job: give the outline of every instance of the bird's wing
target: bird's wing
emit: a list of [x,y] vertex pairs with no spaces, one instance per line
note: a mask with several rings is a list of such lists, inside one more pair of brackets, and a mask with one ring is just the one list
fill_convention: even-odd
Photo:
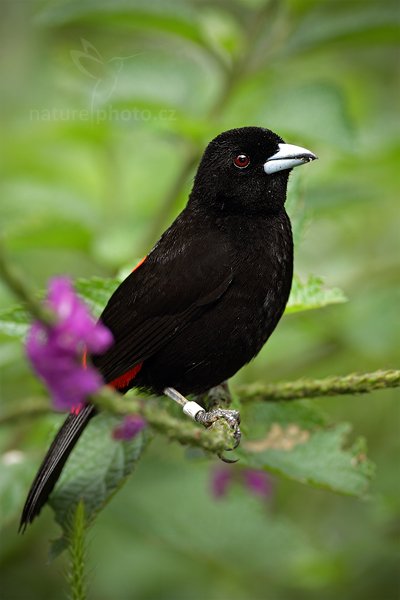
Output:
[[127,277],[113,294],[101,316],[101,320],[111,331],[114,337],[114,345],[104,354],[93,357],[94,364],[99,369],[107,383],[115,380],[157,352],[194,319],[222,296],[233,280],[231,256],[227,243],[215,233],[187,235],[187,231],[184,240],[175,235],[164,235],[159,243],[143,263]]

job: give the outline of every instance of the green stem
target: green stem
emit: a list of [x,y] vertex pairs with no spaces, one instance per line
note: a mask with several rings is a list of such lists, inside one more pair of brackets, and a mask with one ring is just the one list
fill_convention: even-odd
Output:
[[[217,422],[209,429],[205,430],[199,425],[192,423],[187,419],[177,419],[161,408],[154,398],[139,399],[126,397],[122,398],[119,394],[115,393],[108,387],[104,387],[100,392],[89,399],[102,410],[121,416],[135,413],[143,416],[152,428],[172,440],[182,444],[201,448],[206,451],[218,454],[227,448],[233,447],[233,439],[229,429],[224,421]],[[47,414],[54,414],[47,401],[35,399],[24,403],[0,416],[0,426],[7,425],[25,418],[33,418]]]
[[85,545],[85,532],[86,528],[84,502],[80,501],[76,507],[67,535],[69,560],[69,569],[67,574],[67,578],[70,586],[71,594],[71,600],[86,600],[86,588],[85,565],[86,550]]
[[22,402],[15,405],[12,409],[7,411],[0,415],[0,426],[4,425],[28,418],[33,418],[47,414],[52,412],[48,401],[41,398],[32,398],[30,399],[26,399]]
[[[328,396],[361,394],[380,389],[400,387],[400,370],[379,370],[371,373],[353,374],[342,376],[334,376],[319,380],[300,380],[267,385],[258,383],[240,386],[234,390],[240,402],[292,400]],[[161,408],[154,398],[148,398],[144,399],[128,397],[123,398],[106,386],[102,391],[90,400],[103,410],[120,415],[135,413],[141,414],[155,430],[180,443],[199,447],[216,453],[220,452],[222,447],[229,447],[232,441],[229,430],[219,428],[223,423],[218,423],[213,430],[204,430],[188,421],[177,419]],[[0,425],[5,425],[21,419],[39,416],[52,412],[48,403],[39,398],[27,401],[0,416]]]
[[204,429],[197,424],[192,423],[187,419],[177,419],[161,408],[160,403],[154,398],[143,399],[132,397],[122,397],[110,388],[104,387],[101,391],[90,399],[99,408],[118,415],[139,414],[144,417],[150,426],[156,431],[166,436],[171,440],[180,442],[182,444],[201,448],[206,451],[219,454],[228,448],[233,447],[234,443],[233,434],[224,420],[219,420],[208,429]]
[[44,324],[49,326],[53,325],[56,321],[55,317],[52,312],[45,308],[40,301],[36,300],[34,294],[27,284],[25,279],[14,266],[7,261],[4,250],[2,245],[0,243],[0,278],[6,283],[8,287],[14,294],[26,307],[34,319],[40,320]]
[[261,384],[257,383],[248,385],[241,386],[235,390],[242,402],[255,401],[295,400],[297,399],[339,395],[368,393],[374,390],[386,388],[400,387],[400,370],[379,370],[371,373],[351,374],[344,376],[334,376],[318,380],[313,380],[301,379],[296,381],[273,384]]

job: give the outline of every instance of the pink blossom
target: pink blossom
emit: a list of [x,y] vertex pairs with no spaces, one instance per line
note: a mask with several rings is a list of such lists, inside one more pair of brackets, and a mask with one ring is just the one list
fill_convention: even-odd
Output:
[[127,415],[123,420],[121,424],[114,429],[113,434],[113,438],[116,440],[129,440],[133,438],[141,431],[145,428],[147,423],[141,416],[133,414],[134,415]]
[[214,497],[218,499],[224,497],[233,483],[237,483],[245,488],[253,494],[265,499],[271,496],[273,489],[272,481],[270,475],[265,471],[258,469],[243,468],[236,465],[220,465],[213,470],[211,481],[211,486]]
[[89,365],[85,367],[82,361],[83,352],[100,354],[109,348],[113,342],[111,333],[105,326],[93,319],[83,301],[78,298],[69,279],[61,277],[50,280],[47,301],[47,305],[55,314],[57,321],[55,325],[47,326],[40,322],[33,323],[28,334],[26,344],[26,351],[29,359],[34,369],[47,386],[52,396],[55,408],[59,410],[68,410],[79,406],[86,400],[87,396],[94,393],[104,384],[99,372]]

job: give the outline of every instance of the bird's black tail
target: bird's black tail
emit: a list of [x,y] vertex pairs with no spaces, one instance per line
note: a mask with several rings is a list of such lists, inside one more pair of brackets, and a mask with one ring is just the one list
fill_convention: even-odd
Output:
[[22,512],[19,531],[24,531],[27,525],[38,515],[53,489],[71,452],[91,418],[97,413],[94,405],[88,404],[77,414],[71,413],[67,418],[56,435],[44,459],[32,484],[29,492]]

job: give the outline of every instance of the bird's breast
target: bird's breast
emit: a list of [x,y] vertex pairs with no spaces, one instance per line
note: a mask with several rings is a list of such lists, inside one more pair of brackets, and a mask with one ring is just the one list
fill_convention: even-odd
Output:
[[243,341],[248,343],[251,352],[257,353],[273,331],[283,313],[289,296],[293,273],[293,243],[289,218],[285,213],[275,218],[268,219],[264,222],[250,223],[246,231],[243,225],[235,243],[236,255],[236,263],[234,283],[231,292],[232,296],[231,303],[238,308],[237,323],[241,322],[241,329],[244,337]]

